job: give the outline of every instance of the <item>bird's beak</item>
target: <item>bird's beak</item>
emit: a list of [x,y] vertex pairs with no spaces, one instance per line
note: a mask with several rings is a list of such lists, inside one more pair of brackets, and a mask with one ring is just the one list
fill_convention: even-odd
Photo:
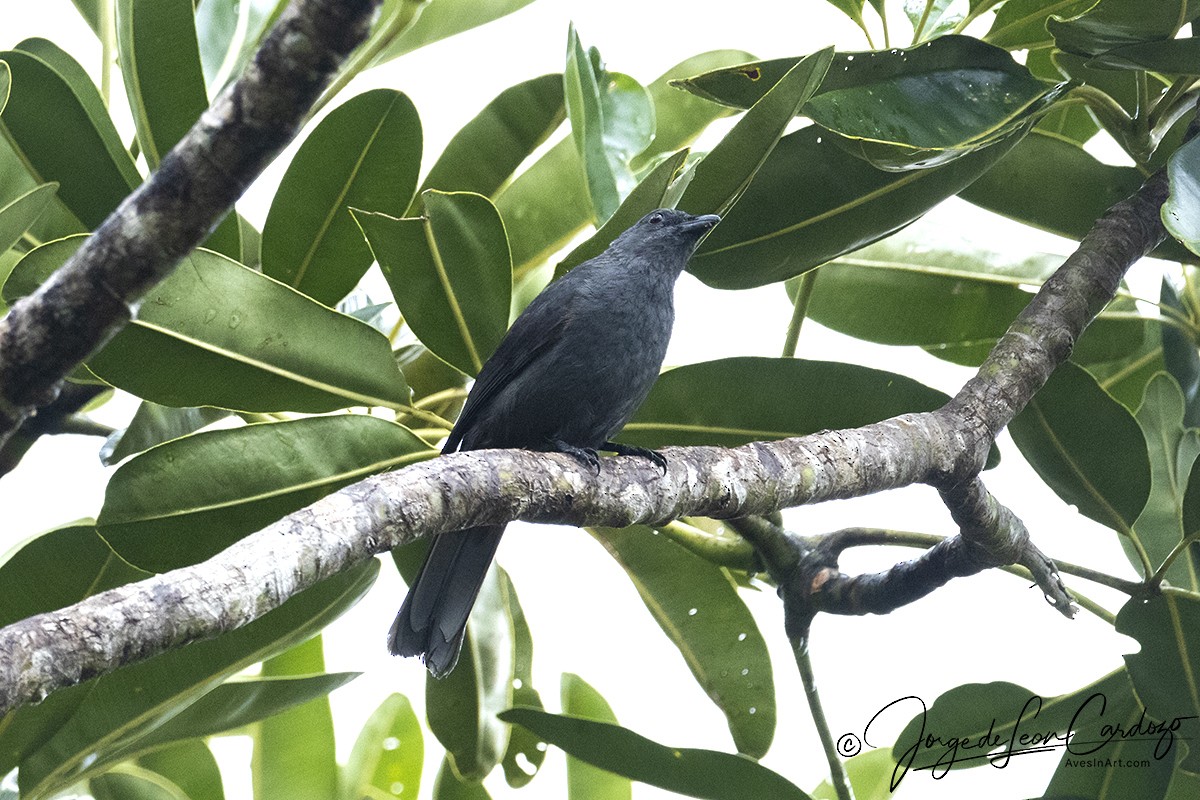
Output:
[[687,231],[696,231],[702,233],[707,233],[720,222],[721,217],[715,214],[708,214],[695,217],[683,223],[680,227]]

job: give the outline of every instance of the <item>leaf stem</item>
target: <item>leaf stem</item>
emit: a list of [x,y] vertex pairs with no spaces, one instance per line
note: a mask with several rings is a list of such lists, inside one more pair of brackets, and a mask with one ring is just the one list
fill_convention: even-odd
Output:
[[101,47],[100,92],[104,103],[106,107],[110,106],[113,66],[115,59],[116,42],[115,23],[115,0],[100,0],[98,8],[100,29],[99,36]]
[[678,544],[695,554],[716,565],[738,570],[751,571],[755,563],[755,550],[749,542],[740,536],[720,536],[711,534],[697,527],[680,520],[676,520],[657,527],[659,531]]
[[1181,541],[1177,543],[1148,581],[1149,584],[1156,587],[1160,585],[1164,579],[1167,572],[1175,560],[1185,552],[1192,543],[1200,539],[1200,531],[1184,537]]
[[465,398],[467,394],[467,390],[462,387],[455,387],[436,392],[423,397],[412,405],[416,408],[424,409],[445,401],[460,399]]
[[807,640],[796,639],[792,641],[793,652],[804,688],[806,699],[830,769],[831,783],[839,800],[854,800],[854,795],[822,707],[809,655]]
[[794,358],[797,349],[800,332],[815,286],[817,270],[813,269],[802,274],[799,278],[793,313],[786,334],[782,354],[784,358]]

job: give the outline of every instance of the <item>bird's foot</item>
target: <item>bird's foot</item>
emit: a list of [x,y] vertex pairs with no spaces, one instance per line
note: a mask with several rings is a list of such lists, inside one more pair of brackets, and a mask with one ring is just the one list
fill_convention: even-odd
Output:
[[660,452],[650,449],[613,442],[605,442],[601,449],[622,456],[632,456],[646,458],[656,465],[665,476],[667,472],[667,460]]
[[591,448],[580,448],[569,444],[560,440],[550,440],[549,444],[552,450],[570,455],[582,462],[593,470],[596,474],[600,474],[600,461],[599,456],[596,450]]

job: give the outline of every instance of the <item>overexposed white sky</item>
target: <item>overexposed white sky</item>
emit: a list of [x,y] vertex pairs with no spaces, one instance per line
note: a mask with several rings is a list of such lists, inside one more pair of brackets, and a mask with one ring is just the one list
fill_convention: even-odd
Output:
[[[568,23],[573,20],[586,44],[598,46],[610,68],[649,82],[683,58],[706,50],[737,47],[764,58],[804,54],[833,43],[853,49],[865,46],[858,30],[830,4],[819,0],[743,0],[737,3],[663,0],[540,0],[505,19],[413,53],[360,77],[344,96],[381,85],[402,90],[413,98],[424,124],[427,168],[453,133],[502,89],[539,74],[561,71]],[[941,692],[967,681],[1010,680],[1047,696],[1076,688],[1114,668],[1134,644],[1084,613],[1069,623],[1043,603],[1040,593],[1012,577],[996,573],[954,582],[931,597],[886,617],[819,619],[813,628],[813,659],[833,733],[860,732],[876,711],[899,697],[915,693],[931,703]],[[662,635],[621,570],[590,537],[574,529],[520,524],[511,526],[498,556],[517,586],[535,638],[535,684],[554,711],[561,672],[577,672],[604,694],[625,726],[667,745],[732,749],[724,719],[695,683],[679,654]],[[366,673],[332,697],[340,758],[344,761],[363,721],[389,692],[401,691],[422,711],[425,673],[419,662],[388,657],[383,638],[405,589],[387,563],[376,587],[365,600],[326,632],[327,668]],[[0,506],[7,510],[0,551],[40,531],[99,511],[107,474],[96,457],[99,440],[64,435],[39,442],[18,471],[0,481]],[[737,293],[711,290],[685,274],[678,288],[678,319],[668,365],[738,355],[778,355],[791,311],[781,285]],[[985,477],[990,490],[1025,520],[1039,545],[1050,555],[1133,577],[1114,535],[1070,510],[1037,479],[1005,438],[1003,464]],[[779,602],[769,591],[745,596],[772,648],[780,720],[775,745],[763,762],[809,792],[825,777],[825,768],[785,638]],[[955,530],[933,489],[915,487],[859,500],[833,502],[787,513],[790,527],[808,534],[857,524],[951,535]],[[903,372],[951,394],[971,373],[911,348],[887,348],[850,340],[808,322],[799,343],[802,357],[848,361]],[[1040,755],[1001,771],[980,767],[936,782],[924,774],[908,776],[898,798],[1007,798],[1039,795],[1058,759]],[[6,3],[0,49],[37,34],[55,40],[97,75],[100,49],[68,0],[44,0],[35,4]],[[1033,249],[1067,253],[1071,245],[952,201],[921,223],[929,235],[1011,250],[1021,260]],[[229,798],[250,797],[246,740],[226,738],[213,745],[225,766]],[[533,799],[564,796],[563,757],[554,752],[540,776],[516,796]],[[287,155],[253,187],[239,208],[260,226]],[[845,555],[846,571],[882,569],[913,552],[860,550]],[[441,749],[429,738],[422,796],[429,796]],[[1074,580],[1090,596],[1116,610],[1120,597]],[[117,425],[133,404],[117,402],[97,416]],[[495,798],[511,796],[498,772],[487,782]],[[638,785],[635,798],[668,796]],[[116,108],[122,133],[132,129]]]

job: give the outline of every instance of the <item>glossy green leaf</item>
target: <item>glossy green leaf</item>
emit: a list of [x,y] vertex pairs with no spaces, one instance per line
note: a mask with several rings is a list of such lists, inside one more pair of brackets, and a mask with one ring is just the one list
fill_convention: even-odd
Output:
[[[1134,193],[1144,181],[1141,173],[1133,167],[1121,167],[1102,164],[1074,142],[1036,131],[1022,139],[1007,156],[961,192],[961,196],[973,204],[1043,230],[1077,240],[1081,239],[1112,205]],[[1196,256],[1172,240],[1154,249],[1153,254],[1161,258],[1196,262]]]
[[[566,759],[567,765],[567,800],[632,800],[632,783],[628,778],[599,768],[568,754]],[[618,720],[609,705],[598,691],[577,675],[563,672],[560,689],[561,703],[564,715],[617,725]]]
[[512,267],[504,225],[495,207],[484,196],[467,193],[444,193],[432,190],[424,193],[425,217],[400,219],[382,214],[355,211],[354,215],[389,284],[398,307],[416,336],[435,354],[467,375],[475,375],[498,345],[507,330],[512,289]]
[[827,87],[804,106],[804,113],[825,129],[839,136],[847,150],[880,168],[892,170],[922,169],[951,162],[1017,131],[1063,95],[1067,85],[1047,86],[1002,50],[966,37],[949,36],[936,40],[942,47],[860,54],[838,81],[854,84],[843,88]]
[[[550,74],[519,83],[503,91],[451,139],[422,183],[420,192],[433,188],[442,191],[471,192],[491,198],[505,184],[525,159],[553,133],[565,118],[562,75]],[[418,194],[404,216],[420,215],[422,205]]]
[[649,92],[628,75],[607,72],[595,47],[585,51],[572,24],[568,33],[567,56],[563,78],[565,104],[577,153],[583,166],[585,183],[598,225],[608,220],[635,184],[630,162],[651,143],[655,128],[653,103]]
[[409,430],[374,416],[344,414],[202,432],[157,446],[119,466],[108,483],[98,526],[106,540],[130,562],[158,571],[199,562],[255,530],[338,489],[371,475],[431,457],[436,452]]
[[[533,641],[529,626],[510,577],[502,568],[496,567],[500,580],[500,586],[512,625],[513,641],[513,685],[512,704],[526,707],[543,708],[539,692],[534,688],[532,671]],[[546,748],[540,739],[524,728],[510,728],[509,741],[501,764],[508,784],[514,788],[524,787],[535,777],[545,759]]]
[[1014,136],[938,168],[902,173],[885,173],[844,152],[814,125],[783,137],[740,200],[701,245],[688,269],[705,283],[718,288],[748,288],[790,278],[879,239],[914,221],[935,205],[957,193],[993,167],[1020,139]]
[[[1165,371],[1175,379],[1183,393],[1185,408],[1183,416],[1184,427],[1200,427],[1200,354],[1190,333],[1173,326],[1163,325],[1161,332],[1161,358],[1158,365],[1160,371]],[[1164,274],[1160,282],[1160,293],[1159,302],[1165,313],[1177,312],[1184,318],[1190,318],[1190,312],[1173,285],[1171,275]],[[1139,406],[1142,399],[1139,395],[1136,402]]]
[[905,12],[913,26],[914,32],[914,42],[921,42],[932,39],[953,29],[962,19],[962,15],[956,7],[954,0],[906,0],[904,7]]
[[195,24],[204,76],[207,85],[213,96],[230,80],[239,74],[258,46],[262,38],[287,4],[287,0],[204,0],[195,9]]
[[834,53],[831,47],[799,61],[759,101],[755,103],[712,151],[696,166],[694,176],[680,199],[680,207],[693,213],[726,213],[739,199],[775,147],[788,123],[823,82]]
[[[66,607],[94,594],[146,577],[147,573],[132,567],[120,559],[96,533],[93,524],[80,524],[54,530],[32,540],[10,555],[0,566],[0,628],[34,615]],[[23,758],[43,745],[70,717],[91,687],[78,685],[55,692],[38,704],[21,707],[0,718],[0,774],[6,774],[19,764]]]
[[1135,413],[1141,404],[1146,387],[1156,374],[1166,369],[1163,356],[1163,325],[1149,325],[1146,331],[1146,336],[1141,347],[1127,358],[1112,362],[1086,364],[1085,368],[1096,378],[1100,386],[1131,413]]
[[[522,276],[564,246],[592,220],[592,211],[585,187],[580,179],[583,171],[572,140],[562,140],[496,195],[496,204],[506,224],[513,256],[514,275]],[[655,107],[656,134],[654,140],[633,163],[634,168],[642,169],[663,153],[673,152],[687,145],[714,120],[734,113],[668,86],[670,81],[717,67],[746,60],[750,54],[734,50],[718,50],[691,57],[673,67],[647,87]]]
[[1162,220],[1168,231],[1193,252],[1200,253],[1200,140],[1193,139],[1177,150],[1170,158],[1168,164],[1168,175],[1170,186],[1170,195],[1161,208]]
[[[1195,669],[1200,660],[1200,599],[1196,594],[1168,587],[1161,594],[1144,601],[1134,598],[1127,602],[1117,615],[1116,630],[1137,640],[1141,647],[1137,653],[1125,655],[1124,659],[1135,691],[1151,717],[1165,721],[1200,717],[1200,700],[1195,679]],[[1192,773],[1200,773],[1200,751],[1189,744],[1188,753],[1179,766]]]
[[1046,24],[1051,15],[1070,16],[1083,12],[1095,4],[1096,0],[1058,0],[1052,3],[1045,0],[1007,0],[999,9],[991,28],[984,38],[987,42],[1009,50],[1030,49],[1045,47],[1052,42],[1053,38],[1046,28]]
[[[1048,486],[1066,502],[1075,505],[1080,513],[1127,536],[1146,503],[1151,487],[1151,466],[1145,440],[1137,423],[1127,410],[1101,389],[1093,377],[1070,361],[1059,367],[1044,386],[1008,427],[1021,452]],[[1114,462],[1123,465],[1120,470],[1111,469]]]
[[1100,0],[1082,12],[1069,18],[1062,14],[1054,14],[1047,20],[1046,27],[1053,36],[1055,45],[1064,51],[1093,56],[1123,46],[1142,42],[1172,39],[1180,28],[1200,15],[1200,3],[1195,0],[1164,0],[1152,3],[1131,2],[1127,0]]
[[99,35],[100,30],[100,13],[101,0],[72,0],[72,2],[82,17],[93,31]]
[[683,167],[689,151],[685,149],[663,160],[636,186],[613,215],[598,229],[594,235],[578,245],[556,266],[555,276],[560,277],[583,262],[601,254],[618,236],[648,213],[664,206],[672,182]]
[[[936,768],[940,774],[947,769],[961,769],[993,764],[998,767],[1008,764],[1017,754],[1005,755],[1008,749],[1024,749],[1012,737],[1034,732],[1067,734],[1071,730],[1079,748],[1089,746],[1091,742],[1079,742],[1078,731],[1103,716],[1107,707],[1129,706],[1133,698],[1125,669],[1119,669],[1075,691],[1047,698],[1021,686],[1008,682],[964,684],[945,692],[927,710],[921,698],[911,696],[898,700],[882,711],[877,722],[881,727],[906,714],[914,715],[891,747],[892,759],[897,764],[891,780],[896,784],[914,771]],[[869,744],[877,746],[883,743],[867,740]],[[995,760],[988,758],[989,753],[995,753]]]
[[[963,246],[944,249],[924,244],[921,232],[912,229],[840,258],[821,268],[808,307],[808,316],[823,325],[863,340],[892,345],[917,345],[942,358],[969,365],[979,364],[1032,298],[1030,287],[1039,285],[1061,265],[1062,257],[1036,253],[1016,262],[1010,254]],[[1114,361],[1137,352],[1144,339],[1146,322],[1135,319],[1108,320],[1100,318],[1089,327],[1071,354],[1080,363]],[[1123,297],[1109,306],[1112,311],[1137,312],[1133,301]],[[938,314],[928,314],[928,308],[938,308]],[[789,294],[794,294],[794,286],[789,282]]]
[[[1084,104],[1074,103],[1059,103],[1044,113],[1035,123],[1034,130],[1061,137],[1080,145],[1089,141],[1100,129],[1094,117]],[[1035,77],[1041,80],[1056,83],[1070,77],[1058,62],[1058,56],[1066,55],[1047,47],[1029,51],[1025,61],[1026,66]]]
[[490,800],[490,795],[481,783],[465,779],[458,776],[451,760],[447,757],[443,761],[435,778],[433,788],[433,800]]
[[398,800],[417,800],[423,768],[424,743],[420,723],[407,698],[395,692],[387,697],[366,721],[356,740],[344,773],[342,800],[358,800],[365,797],[380,796],[394,797]]
[[[167,152],[182,138],[209,106],[200,59],[192,0],[118,0],[115,6],[118,61],[136,128],[138,146],[151,171],[156,170]],[[204,245],[235,259],[242,257],[237,219],[229,214]]]
[[490,22],[514,12],[529,4],[533,0],[437,0],[428,4],[414,21],[386,48],[374,59],[373,64],[380,64],[429,44]]
[[725,716],[737,750],[753,758],[762,758],[770,747],[775,731],[775,692],[771,665],[765,642],[753,618],[726,572],[643,525],[621,529],[597,528],[592,532],[624,569],[664,634],[679,650],[697,682]]
[[66,788],[85,776],[97,753],[125,747],[222,683],[227,677],[316,633],[353,605],[366,593],[378,573],[378,561],[370,560],[361,566],[341,573],[305,591],[252,623],[215,639],[192,643],[189,647],[169,652],[96,680],[70,720],[46,744],[23,760],[19,772],[22,792],[34,795]]
[[54,197],[58,184],[51,183],[38,186],[20,195],[0,208],[0,252],[5,252],[18,242],[43,213]]
[[58,182],[58,197],[86,226],[95,228],[142,179],[105,109],[97,89],[75,60],[46,40],[31,39],[0,55],[12,72],[12,90],[2,116],[3,134],[23,156],[37,183]]
[[255,800],[290,800],[305,796],[333,798],[337,795],[339,777],[331,709],[327,694],[345,681],[335,682],[337,676],[321,675],[325,668],[322,637],[318,635],[262,662],[263,678],[287,681],[301,675],[313,676],[310,681],[324,679],[327,685],[322,692],[310,694],[306,702],[292,705],[283,713],[264,719],[254,733],[252,768]]
[[1191,37],[1133,44],[1107,51],[1095,57],[1093,61],[1097,66],[1129,70],[1143,70],[1180,75],[1200,75],[1200,37]]
[[[210,251],[198,250],[187,256],[175,271],[146,295],[135,318],[86,364],[103,380],[151,401],[170,406],[216,406],[247,411],[300,411],[316,413],[363,405],[401,406],[410,400],[410,392],[394,362],[386,337],[363,323],[336,312],[271,279]],[[29,293],[66,260],[84,240],[78,236],[48,243],[26,254],[3,287],[6,302]]]
[[[1143,401],[1135,416],[1146,442],[1151,468],[1151,487],[1145,506],[1133,526],[1133,540],[1149,560],[1152,569],[1156,569],[1182,540],[1196,520],[1185,517],[1185,496],[1195,461],[1200,454],[1200,430],[1184,426],[1185,400],[1176,380],[1165,374],[1158,374],[1148,384]],[[1200,590],[1200,575],[1191,559],[1184,557],[1176,560],[1166,577],[1173,586]],[[1124,539],[1122,543],[1136,570],[1142,569],[1142,561]]]
[[211,407],[193,408],[172,408],[144,401],[139,406],[128,426],[109,436],[100,452],[101,462],[108,466],[114,465],[131,455],[142,452],[156,445],[191,434],[212,423],[229,415],[227,411]]
[[220,769],[208,746],[202,741],[190,740],[147,753],[136,760],[137,766],[164,777],[180,789],[189,800],[225,800]]
[[934,410],[950,398],[902,375],[844,363],[784,358],[736,357],[678,367],[662,374],[649,396],[619,437],[621,441],[654,448],[670,445],[712,445],[732,447],[755,441],[801,436],[825,429],[854,428],[903,413]]
[[603,769],[670,791],[708,800],[743,800],[749,797],[769,797],[775,800],[808,800],[808,795],[776,773],[745,757],[715,751],[666,747],[619,726],[567,716],[554,715],[532,709],[514,708],[501,715],[503,720],[525,726],[569,754]]
[[508,744],[509,728],[498,719],[497,714],[512,705],[514,656],[512,622],[505,604],[505,597],[497,570],[490,570],[471,612],[469,625],[457,667],[441,680],[426,676],[426,708],[430,729],[445,748],[457,774],[471,783],[483,780],[502,759]]
[[163,157],[182,137],[209,106],[200,60],[191,0],[117,0],[116,6],[119,64],[136,125],[139,148],[152,170],[157,169]]
[[399,216],[409,205],[416,185],[421,161],[422,135],[417,111],[406,95],[390,89],[375,89],[352,98],[325,117],[301,145],[281,183],[263,229],[262,258],[264,272],[323,303],[333,305],[351,291],[372,263],[372,256],[349,211],[350,207]]

